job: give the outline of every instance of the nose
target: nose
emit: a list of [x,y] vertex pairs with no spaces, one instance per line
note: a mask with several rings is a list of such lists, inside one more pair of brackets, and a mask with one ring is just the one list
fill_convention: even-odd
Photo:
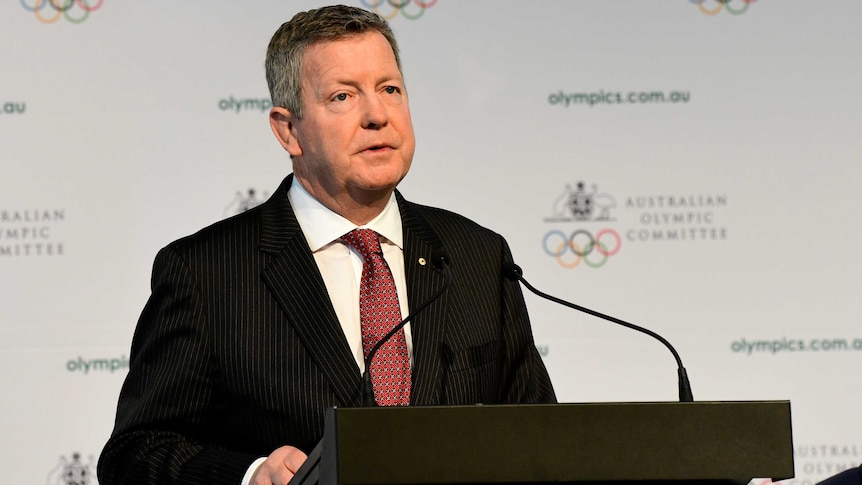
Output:
[[388,123],[388,112],[385,104],[381,98],[377,95],[364,97],[363,110],[363,128],[370,129],[380,129]]

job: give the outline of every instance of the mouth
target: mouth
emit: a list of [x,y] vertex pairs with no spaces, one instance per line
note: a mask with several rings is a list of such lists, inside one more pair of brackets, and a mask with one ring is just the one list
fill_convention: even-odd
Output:
[[374,145],[367,147],[360,151],[360,153],[378,153],[386,151],[393,149],[390,145],[380,144],[382,145]]

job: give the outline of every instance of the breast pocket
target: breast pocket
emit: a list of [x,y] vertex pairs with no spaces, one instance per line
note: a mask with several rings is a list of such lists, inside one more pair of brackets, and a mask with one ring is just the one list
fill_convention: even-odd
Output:
[[453,405],[482,403],[490,404],[499,402],[500,359],[499,341],[491,341],[482,344],[457,351],[444,351],[443,355],[444,371],[444,382],[443,389],[444,403]]

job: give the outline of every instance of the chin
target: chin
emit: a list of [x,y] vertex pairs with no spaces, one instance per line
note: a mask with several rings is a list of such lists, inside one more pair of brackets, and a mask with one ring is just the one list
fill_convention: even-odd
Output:
[[390,190],[394,189],[407,174],[407,170],[400,167],[397,169],[389,169],[376,171],[363,178],[357,185],[365,190],[372,191]]
[[398,181],[386,183],[362,184],[358,184],[358,187],[362,190],[369,193],[390,192],[396,188]]

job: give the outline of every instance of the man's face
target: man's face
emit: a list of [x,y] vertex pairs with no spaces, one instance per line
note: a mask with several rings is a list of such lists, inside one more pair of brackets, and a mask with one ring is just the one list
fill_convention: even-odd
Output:
[[409,170],[415,147],[415,140],[404,83],[390,45],[380,33],[371,32],[336,41],[314,44],[306,49],[302,70],[302,87],[303,119],[297,119],[289,113],[289,141],[282,143],[292,156],[295,175],[311,193],[323,202],[331,200],[340,205],[387,197]]

